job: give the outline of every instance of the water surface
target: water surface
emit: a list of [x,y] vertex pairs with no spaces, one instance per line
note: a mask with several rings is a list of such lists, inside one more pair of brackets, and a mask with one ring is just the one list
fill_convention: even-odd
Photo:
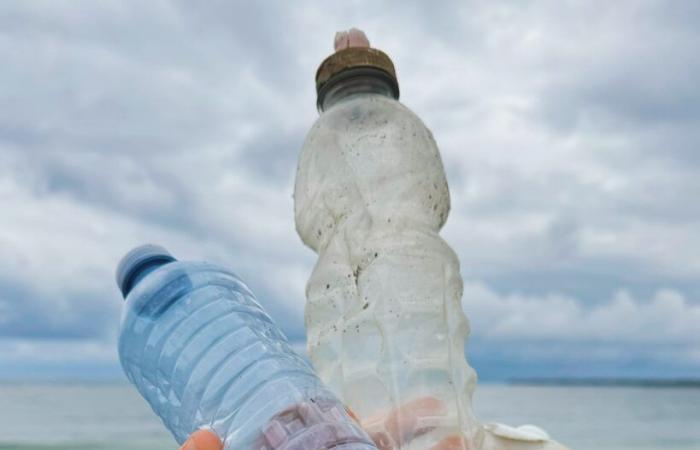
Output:
[[[573,450],[700,450],[700,388],[595,387],[567,386],[515,386],[482,384],[476,389],[475,406],[479,418],[514,424],[534,423],[541,426]],[[140,397],[130,386],[122,384],[0,384],[0,450],[177,450],[177,445]]]

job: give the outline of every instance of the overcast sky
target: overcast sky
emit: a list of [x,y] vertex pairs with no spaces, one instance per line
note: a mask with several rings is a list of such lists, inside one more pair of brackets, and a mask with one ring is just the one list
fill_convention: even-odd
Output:
[[0,377],[118,377],[115,337],[122,303],[112,275],[119,258],[133,246],[146,242],[161,243],[182,259],[205,259],[228,266],[244,278],[293,341],[303,341],[304,286],[316,258],[294,231],[292,192],[297,156],[306,132],[317,117],[313,77],[319,62],[331,51],[335,31],[355,26],[365,29],[373,45],[391,55],[397,67],[403,102],[425,120],[440,146],[452,193],[452,212],[442,233],[460,256],[465,283],[464,308],[472,323],[469,358],[485,379],[536,376],[692,376],[700,369],[700,4],[696,2],[617,1],[463,2],[277,2],[183,1],[16,1],[0,3]]

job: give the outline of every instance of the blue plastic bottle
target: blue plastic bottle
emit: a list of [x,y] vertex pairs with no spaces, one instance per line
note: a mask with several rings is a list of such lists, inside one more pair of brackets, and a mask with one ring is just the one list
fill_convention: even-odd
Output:
[[126,301],[122,317],[119,344],[120,360],[126,375],[160,417],[179,443],[183,443],[192,432],[200,428],[211,428],[224,440],[225,450],[318,450],[322,449],[376,450],[370,439],[349,417],[343,405],[322,384],[309,365],[290,348],[285,337],[257,302],[253,294],[237,276],[217,266],[198,262],[178,262],[162,247],[147,245],[132,250],[120,262],[117,272],[117,282]]

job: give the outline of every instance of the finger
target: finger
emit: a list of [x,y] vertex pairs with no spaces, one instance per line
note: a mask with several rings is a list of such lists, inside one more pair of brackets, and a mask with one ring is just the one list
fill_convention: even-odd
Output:
[[212,431],[203,429],[195,432],[189,438],[183,445],[180,450],[223,450],[223,445],[219,438]]
[[370,45],[367,37],[364,32],[356,28],[353,28],[348,31],[348,47],[359,47],[368,48]]
[[343,50],[352,47],[361,47],[365,48],[369,47],[369,42],[364,32],[355,28],[353,28],[347,31],[337,32],[335,36],[334,43],[335,51]]
[[401,445],[433,429],[435,425],[427,425],[424,419],[438,416],[442,416],[446,414],[445,406],[443,402],[436,398],[432,397],[421,397],[405,404],[390,413],[384,423],[386,430],[396,443]]
[[454,435],[443,439],[436,445],[432,446],[430,450],[470,450],[471,448],[469,445],[461,436]]
[[437,416],[443,416],[446,412],[443,402],[433,397],[421,397],[405,404],[387,413],[381,413],[364,419],[360,422],[380,450],[390,450],[410,441],[414,438],[434,429],[434,425],[430,424],[425,420]]

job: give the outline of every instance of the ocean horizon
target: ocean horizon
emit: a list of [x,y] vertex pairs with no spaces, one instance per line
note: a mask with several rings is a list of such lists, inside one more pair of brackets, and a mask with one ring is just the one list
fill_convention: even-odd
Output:
[[[534,424],[543,428],[554,438],[575,450],[700,450],[700,390],[697,386],[587,385],[548,384],[527,384],[522,380],[516,384],[483,382],[478,386],[474,398],[474,407],[477,417],[483,422],[499,422],[513,425]],[[12,381],[0,382],[0,405],[4,406],[0,414],[0,450],[177,450],[177,444],[132,386],[123,381],[64,381],[36,382]]]

